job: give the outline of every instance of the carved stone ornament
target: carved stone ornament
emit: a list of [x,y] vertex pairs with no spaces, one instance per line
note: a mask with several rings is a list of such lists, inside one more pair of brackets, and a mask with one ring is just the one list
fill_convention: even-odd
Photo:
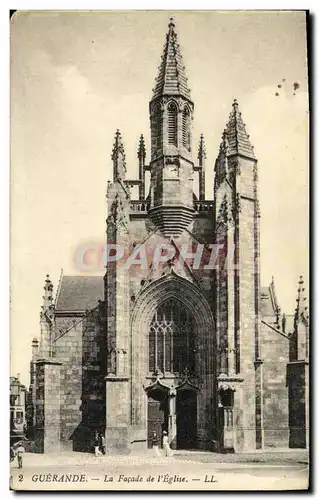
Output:
[[179,168],[180,164],[180,161],[178,157],[176,156],[166,156],[165,159],[165,165],[177,165]]

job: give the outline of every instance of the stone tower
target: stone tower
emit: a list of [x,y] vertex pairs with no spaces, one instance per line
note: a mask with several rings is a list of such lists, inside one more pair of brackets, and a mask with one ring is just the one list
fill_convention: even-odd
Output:
[[[259,352],[259,327],[260,323],[259,312],[260,281],[259,270],[259,211],[257,186],[258,178],[256,158],[242,119],[238,104],[235,99],[223,136],[215,166],[215,182],[214,186],[215,208],[215,242],[224,249],[220,257],[220,269],[216,273],[216,332],[219,356],[218,370],[219,374],[218,379],[219,386],[229,385],[234,391],[233,407],[234,411],[232,418],[236,420],[236,432],[233,448],[249,449],[256,441],[261,448],[262,404],[261,398],[262,384],[262,363]],[[225,255],[234,257],[228,267]]]
[[[106,383],[106,442],[109,449],[121,447],[134,448],[150,444],[152,431],[162,434],[158,422],[167,429],[173,447],[182,447],[189,440],[188,447],[196,441],[204,448],[210,446],[210,429],[215,418],[214,405],[206,403],[216,397],[213,376],[213,354],[214,333],[212,282],[212,270],[205,276],[190,263],[176,261],[176,256],[198,245],[200,238],[209,246],[213,240],[213,202],[205,199],[205,149],[203,136],[200,140],[197,165],[193,164],[191,129],[194,105],[191,99],[173,20],[169,24],[161,63],[150,105],[151,153],[148,165],[144,137],[140,137],[138,149],[138,180],[126,179],[124,145],[117,131],[112,155],[113,167],[113,181],[108,187],[107,248],[117,244],[123,259],[109,259],[105,281],[108,355]],[[169,259],[159,254],[160,265],[154,265],[153,253],[164,247],[173,257]],[[198,172],[199,201],[193,191],[193,174]],[[138,200],[131,199],[130,186],[139,186]],[[128,261],[136,263],[137,256],[142,259],[139,266],[127,266]],[[149,192],[145,192],[145,175],[149,176]]]
[[175,29],[175,24],[171,19],[161,62],[152,99],[149,106],[151,126],[151,156],[150,167],[151,179],[149,216],[156,226],[166,235],[178,235],[188,226],[194,215],[193,198],[193,173],[191,128],[194,108],[189,89]]
[[302,276],[300,276],[298,285],[295,314],[293,320],[293,328],[290,339],[289,362],[287,368],[287,378],[289,385],[289,446],[293,448],[303,448],[309,446],[309,348],[309,316],[304,281]]

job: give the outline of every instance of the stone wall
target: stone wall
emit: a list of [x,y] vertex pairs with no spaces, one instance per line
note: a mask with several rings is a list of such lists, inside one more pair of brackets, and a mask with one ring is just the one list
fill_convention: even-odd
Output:
[[36,362],[36,375],[37,385],[36,389],[35,412],[36,419],[35,432],[35,450],[39,453],[45,453],[60,450],[60,363],[52,359],[41,359]]
[[56,319],[56,330],[65,329],[70,328],[70,324],[76,324],[71,329],[58,338],[54,345],[54,352],[56,359],[62,363],[61,370],[61,412],[60,410],[61,419],[60,423],[61,429],[61,447],[64,449],[74,449],[73,442],[73,434],[81,422],[82,383],[82,334],[83,326],[81,321],[79,324],[80,317],[64,317],[58,316]]
[[306,448],[308,445],[308,421],[309,417],[308,400],[308,363],[303,361],[288,363],[287,370],[287,377],[289,388],[289,447],[294,448]]
[[[289,340],[262,323],[261,334],[261,356],[264,362],[263,365],[263,423],[264,447],[270,447],[274,448],[287,447],[289,431],[288,424],[288,390],[286,376],[286,366],[289,359]],[[273,324],[276,316],[263,318],[268,323]]]
[[104,403],[105,399],[104,383],[105,369],[105,316],[101,313],[98,309],[88,316],[78,317],[60,316],[56,317],[56,328],[66,327],[67,324],[74,323],[72,328],[55,341],[55,358],[62,363],[61,370],[61,445],[63,449],[72,449],[76,451],[92,451],[92,442],[95,430],[104,431],[105,421]]

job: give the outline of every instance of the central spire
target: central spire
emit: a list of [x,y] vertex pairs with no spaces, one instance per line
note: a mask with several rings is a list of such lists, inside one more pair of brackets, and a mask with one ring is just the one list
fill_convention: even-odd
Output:
[[194,215],[193,190],[192,186],[194,165],[192,159],[192,124],[194,105],[191,99],[179,46],[174,22],[170,18],[169,30],[166,36],[166,42],[152,99],[149,106],[151,127],[150,195],[149,196],[150,202],[149,217],[158,229],[166,236],[179,235],[191,222]]
[[153,95],[153,99],[163,95],[180,95],[191,101],[190,89],[188,87],[188,83],[178,41],[173,18],[170,17],[169,30],[166,36],[166,42],[164,46],[164,50],[159,70]]

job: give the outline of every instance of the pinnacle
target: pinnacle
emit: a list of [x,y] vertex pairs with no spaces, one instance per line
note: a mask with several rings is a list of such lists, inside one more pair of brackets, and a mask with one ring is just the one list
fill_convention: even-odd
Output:
[[145,143],[143,134],[141,134],[139,141],[138,151],[137,156],[140,157],[144,156],[145,158],[146,152],[145,147]]
[[115,134],[115,140],[113,145],[112,158],[117,154],[120,152],[121,153],[124,155],[124,148],[122,138],[119,130],[118,128]]
[[114,180],[118,178],[124,178],[126,171],[125,154],[124,147],[120,131],[117,129],[111,157],[113,161],[113,176]]
[[255,159],[254,149],[251,143],[244,124],[241,113],[239,112],[239,108],[237,99],[234,99],[232,105],[232,109],[224,132],[227,138],[228,148],[228,155],[239,154],[252,159]]
[[171,17],[169,25],[169,30],[166,36],[166,42],[163,50],[163,54],[159,68],[159,72],[156,81],[155,88],[153,94],[153,99],[165,94],[166,95],[181,95],[190,100],[190,92],[185,72],[185,68],[180,51],[180,47],[178,43],[174,20]]
[[47,290],[51,289],[52,285],[53,286],[51,281],[50,278],[49,274],[46,275],[46,276],[44,289]]
[[308,311],[307,313],[308,307],[306,306],[307,300],[305,294],[304,280],[302,274],[299,278],[298,285],[297,296],[296,303],[297,301],[296,314],[297,319],[300,315],[303,315],[306,319],[308,316]]
[[198,154],[198,160],[206,158],[206,151],[204,138],[203,134],[201,134],[199,143]]

